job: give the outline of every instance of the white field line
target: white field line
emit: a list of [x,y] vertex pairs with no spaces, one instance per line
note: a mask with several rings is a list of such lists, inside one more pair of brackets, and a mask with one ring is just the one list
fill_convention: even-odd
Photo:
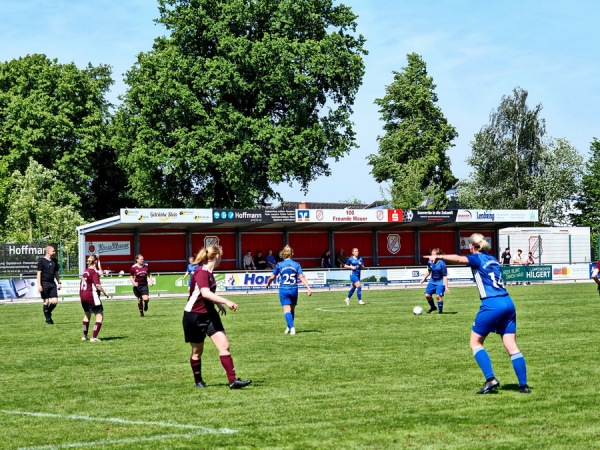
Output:
[[20,411],[0,410],[0,413],[10,415],[17,415],[33,417],[66,419],[71,420],[80,420],[96,422],[104,422],[115,423],[125,425],[147,425],[192,430],[188,433],[163,435],[135,438],[128,438],[113,440],[107,440],[92,442],[85,442],[55,445],[32,447],[27,447],[28,450],[33,450],[71,448],[99,445],[106,445],[122,443],[130,443],[182,437],[189,437],[204,434],[232,434],[238,431],[227,428],[212,428],[194,425],[168,422],[142,421],[135,421],[118,418],[110,418],[94,417],[78,415],[65,415],[46,413]]
[[91,442],[82,442],[54,445],[49,445],[30,447],[22,447],[17,450],[55,450],[73,448],[90,447],[97,447],[111,445],[145,442],[160,440],[179,438],[188,438],[200,435],[207,434],[204,432],[189,432],[191,433],[172,434],[135,438],[128,438],[108,440],[103,440]]

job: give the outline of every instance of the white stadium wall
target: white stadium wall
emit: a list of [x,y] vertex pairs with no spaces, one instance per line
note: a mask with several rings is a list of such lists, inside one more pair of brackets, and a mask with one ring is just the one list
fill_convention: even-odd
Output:
[[523,251],[523,258],[527,257],[530,250],[536,259],[536,263],[551,264],[590,263],[591,259],[590,227],[534,227],[528,228],[512,227],[499,230],[498,258],[506,247],[510,247],[511,254],[515,257],[519,248]]

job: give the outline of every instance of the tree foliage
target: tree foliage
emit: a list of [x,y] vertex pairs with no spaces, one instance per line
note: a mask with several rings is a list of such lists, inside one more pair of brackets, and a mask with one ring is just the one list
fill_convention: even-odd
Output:
[[593,248],[597,258],[598,242],[598,236],[600,233],[600,140],[594,138],[590,146],[590,156],[585,166],[581,184],[581,188],[574,206],[580,212],[572,215],[573,224],[577,226],[585,226],[590,227],[594,243]]
[[463,207],[493,209],[535,209],[539,211],[540,222],[551,225],[563,225],[569,222],[571,196],[579,192],[583,158],[569,142],[563,139],[554,140],[546,137],[545,121],[541,116],[542,105],[538,104],[532,110],[527,104],[528,92],[518,87],[513,90],[512,96],[504,96],[497,110],[491,113],[490,122],[477,133],[472,144],[472,152],[467,161],[474,169],[469,180],[462,182],[459,191],[459,204]]
[[[104,215],[109,210],[114,211],[115,195],[102,195],[109,191],[118,192],[122,178],[114,167],[116,160],[114,153],[107,146],[107,128],[110,106],[104,96],[112,83],[109,66],[101,65],[95,67],[89,65],[81,71],[73,64],[61,64],[40,54],[34,54],[0,64],[0,171],[10,175],[13,171],[25,172],[31,157],[46,168],[56,171],[58,178],[67,190],[80,198],[80,212],[89,219]],[[0,185],[0,194],[4,203],[8,194]]]
[[407,54],[408,64],[401,72],[394,72],[394,80],[386,89],[386,95],[374,102],[379,106],[384,126],[385,136],[378,137],[379,145],[379,153],[368,157],[376,182],[391,181],[392,205],[396,208],[415,208],[426,202],[430,208],[441,208],[447,205],[445,193],[457,181],[451,172],[450,163],[446,151],[453,146],[452,142],[458,135],[454,127],[449,124],[436,104],[438,99],[432,77],[427,75],[426,64],[418,54]]
[[7,205],[8,212],[4,232],[4,238],[9,241],[18,242],[39,242],[43,241],[54,242],[62,242],[73,246],[77,246],[77,234],[75,227],[83,224],[84,220],[78,212],[79,198],[74,194],[68,191],[56,170],[47,169],[30,157],[28,165],[23,173],[17,170],[12,174],[11,187]]
[[362,36],[355,35],[356,17],[345,5],[333,6],[332,0],[195,0],[159,0],[160,21],[171,35],[156,39],[152,51],[140,54],[135,65],[125,76],[129,88],[115,120],[117,133],[114,141],[119,150],[119,160],[128,170],[130,192],[138,206],[252,207],[277,194],[270,186],[283,182],[298,182],[305,192],[311,179],[330,173],[328,158],[338,159],[355,146],[350,117],[355,96],[364,72]]

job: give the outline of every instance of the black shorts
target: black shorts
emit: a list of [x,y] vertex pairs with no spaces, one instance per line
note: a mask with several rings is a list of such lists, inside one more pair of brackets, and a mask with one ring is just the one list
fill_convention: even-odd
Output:
[[211,336],[220,331],[225,333],[225,331],[218,312],[201,314],[184,311],[184,315],[182,321],[184,332],[185,342],[192,343],[201,343],[205,341],[206,336]]
[[81,303],[83,309],[86,313],[88,312],[94,314],[94,315],[103,314],[103,306],[102,304],[98,305],[91,305],[87,303]]
[[40,292],[41,296],[42,299],[45,300],[54,298],[58,298],[58,291],[56,283],[44,282],[42,282],[42,291]]
[[148,285],[139,285],[133,287],[133,292],[136,297],[136,298],[140,298],[145,295],[146,296],[150,295],[149,294],[149,289]]

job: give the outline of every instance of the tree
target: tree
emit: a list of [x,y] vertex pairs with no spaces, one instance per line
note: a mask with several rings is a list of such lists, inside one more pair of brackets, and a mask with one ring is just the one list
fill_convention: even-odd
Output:
[[386,95],[374,102],[379,106],[384,126],[385,135],[379,138],[379,153],[368,157],[376,182],[391,181],[392,204],[394,208],[415,208],[425,203],[431,208],[444,208],[447,204],[445,193],[457,181],[452,173],[446,151],[454,145],[450,142],[458,136],[454,127],[449,124],[436,104],[438,99],[432,77],[427,76],[426,64],[418,54],[407,54],[408,64],[402,72],[394,72],[394,80],[386,89]]
[[45,168],[31,157],[29,164],[23,173],[17,170],[12,175],[10,194],[8,200],[8,211],[4,234],[4,240],[16,242],[62,242],[74,248],[77,244],[77,237],[76,227],[85,223],[78,211],[79,201],[76,195],[68,191],[59,179],[59,175],[57,171]]
[[595,137],[590,146],[590,156],[585,166],[584,172],[581,185],[580,194],[574,206],[581,212],[572,216],[573,224],[577,226],[585,226],[590,227],[592,238],[592,247],[595,257],[598,258],[598,237],[600,233],[600,141]]
[[550,225],[566,225],[569,221],[571,196],[579,192],[583,158],[569,142],[563,139],[554,140],[546,137],[545,121],[541,116],[542,104],[530,109],[527,104],[528,91],[516,87],[511,97],[503,96],[499,108],[490,115],[490,123],[482,128],[472,143],[472,155],[466,160],[474,169],[469,180],[462,182],[459,191],[459,203],[461,207],[492,209],[538,209],[540,222]]
[[[110,76],[110,67],[105,65],[94,66],[89,65],[81,71],[73,64],[61,64],[40,54],[34,54],[0,64],[0,164],[6,175],[16,171],[25,172],[31,157],[48,169],[55,170],[65,189],[80,198],[79,211],[88,219],[102,217],[118,208],[117,203],[118,195],[105,195],[108,182],[117,194],[123,188],[121,182],[124,178],[115,166],[116,156],[108,146],[107,130],[110,104],[105,100],[104,96],[113,82]],[[4,203],[10,193],[6,192],[0,203]]]
[[129,88],[124,97],[123,107],[117,112],[115,145],[120,149],[120,161],[128,170],[130,192],[138,206],[252,207],[278,195],[270,186],[282,182],[298,182],[305,193],[311,180],[330,173],[328,158],[337,160],[356,145],[350,117],[355,96],[363,76],[363,38],[355,34],[356,16],[345,5],[333,6],[331,0],[217,0],[159,0],[160,23],[164,24],[171,35],[156,39],[152,51],[140,54],[135,65],[125,76]]

